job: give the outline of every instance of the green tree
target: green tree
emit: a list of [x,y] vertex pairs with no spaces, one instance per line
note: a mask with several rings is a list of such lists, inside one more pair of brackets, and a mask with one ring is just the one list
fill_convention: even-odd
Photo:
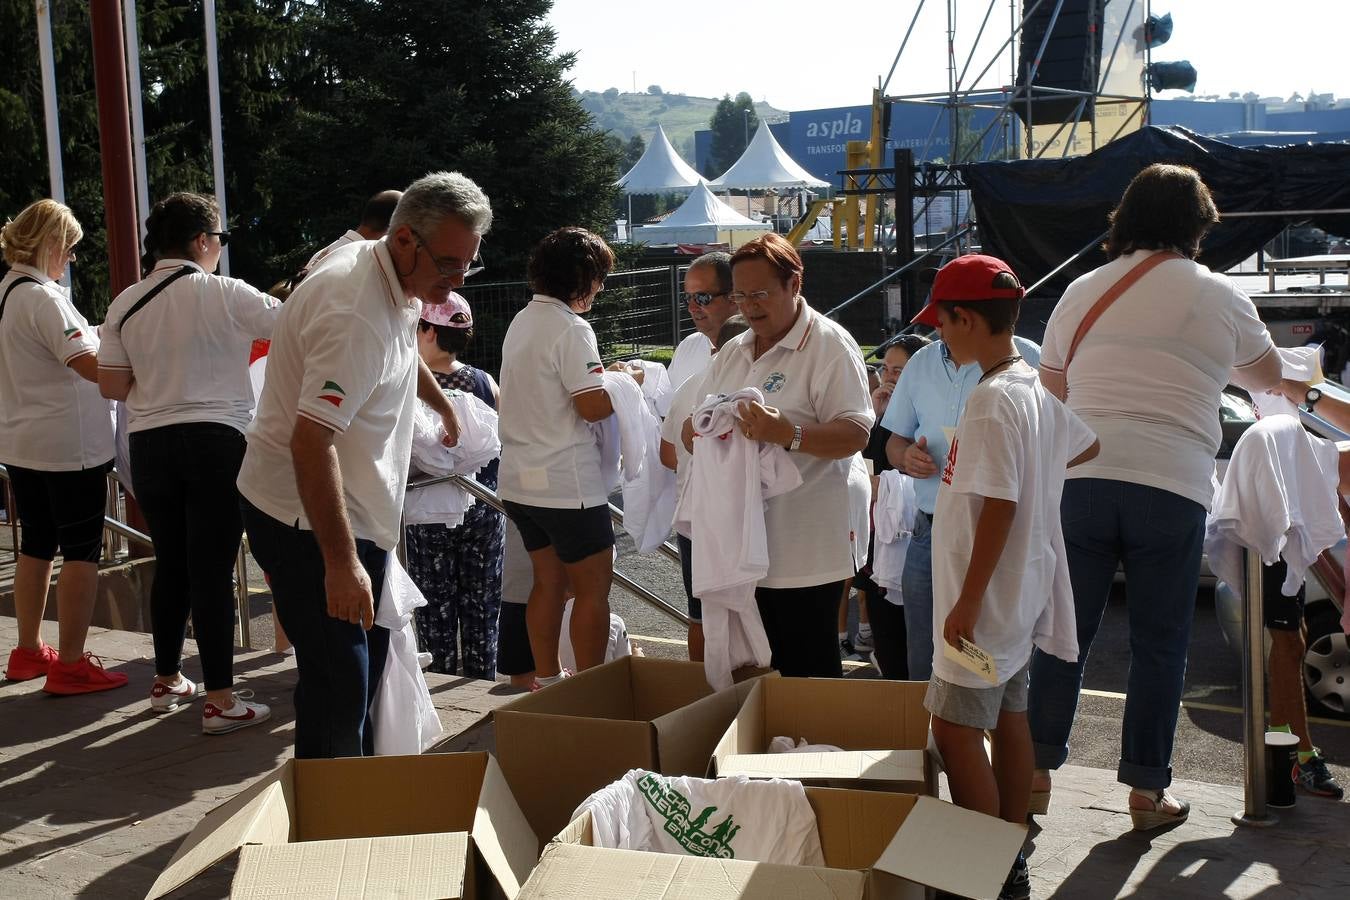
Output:
[[703,175],[710,178],[718,177],[733,165],[745,150],[759,123],[753,101],[748,93],[740,92],[733,101],[728,94],[719,102],[710,121],[712,136],[709,159]]

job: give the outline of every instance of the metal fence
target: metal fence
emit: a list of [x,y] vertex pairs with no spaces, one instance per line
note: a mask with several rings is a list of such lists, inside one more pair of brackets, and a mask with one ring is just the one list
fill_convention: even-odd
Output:
[[[602,357],[606,363],[659,350],[669,350],[694,329],[681,295],[683,278],[687,267],[672,265],[614,272],[607,277],[604,290],[597,298],[593,310],[587,317],[595,331]],[[532,294],[527,282],[466,283],[459,291],[473,307],[475,337],[463,360],[496,375],[500,371],[502,342],[511,320],[530,300]]]

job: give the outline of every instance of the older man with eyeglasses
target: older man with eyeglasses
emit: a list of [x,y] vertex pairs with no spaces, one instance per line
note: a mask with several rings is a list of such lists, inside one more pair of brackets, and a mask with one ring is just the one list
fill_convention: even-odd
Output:
[[238,482],[252,553],[271,580],[277,616],[296,649],[298,676],[296,695],[296,758],[373,755],[373,739],[368,712],[387,654],[389,633],[374,623],[389,552],[398,542],[416,398],[440,413],[449,446],[459,437],[454,410],[417,351],[414,329],[424,305],[444,304],[477,268],[480,243],[493,218],[488,199],[475,183],[460,173],[437,172],[415,181],[399,201],[385,238],[354,243],[334,251],[293,293],[275,324],[266,380]]
[[722,325],[737,312],[735,305],[729,298],[731,279],[730,253],[715,251],[697,257],[685,273],[683,298],[696,330],[679,343],[668,368],[672,389],[677,389],[692,376],[705,370],[710,363]]

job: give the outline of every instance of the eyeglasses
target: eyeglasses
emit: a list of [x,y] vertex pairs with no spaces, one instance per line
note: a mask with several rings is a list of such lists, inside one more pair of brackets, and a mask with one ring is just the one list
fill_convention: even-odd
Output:
[[756,302],[762,302],[769,297],[770,292],[766,290],[752,291],[754,292],[734,291],[727,296],[734,302],[739,304],[748,300]]
[[73,248],[67,251],[66,256],[68,262],[75,262],[78,258],[76,253]]
[[231,234],[229,231],[206,231],[202,234],[217,236],[222,247],[228,246]]
[[727,296],[727,292],[719,292],[715,293],[705,292],[683,292],[681,296],[686,305],[691,302],[701,307],[709,305],[718,297],[723,296]]
[[467,266],[460,266],[458,259],[439,258],[433,255],[424,239],[414,230],[412,232],[417,241],[419,248],[426,250],[428,257],[441,276],[447,278],[453,278],[457,277],[466,279],[483,271],[484,267],[480,256],[476,254]]

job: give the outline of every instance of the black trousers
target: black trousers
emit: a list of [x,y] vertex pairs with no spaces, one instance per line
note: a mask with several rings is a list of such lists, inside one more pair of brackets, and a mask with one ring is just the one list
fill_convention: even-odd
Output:
[[883,678],[891,680],[908,680],[907,631],[903,606],[894,604],[885,599],[884,590],[874,586],[863,591],[872,632],[875,659]]
[[235,616],[233,573],[243,528],[236,482],[245,451],[245,437],[231,426],[199,421],[134,432],[129,436],[132,476],[136,499],[145,514],[156,554],[155,576],[151,594],[151,611],[157,675],[170,676],[179,672],[188,616],[192,619],[206,690],[231,688]]
[[757,588],[755,596],[772,652],[772,667],[785,676],[804,677],[843,677],[837,634],[837,617],[843,591],[843,580],[823,584],[797,588]]

